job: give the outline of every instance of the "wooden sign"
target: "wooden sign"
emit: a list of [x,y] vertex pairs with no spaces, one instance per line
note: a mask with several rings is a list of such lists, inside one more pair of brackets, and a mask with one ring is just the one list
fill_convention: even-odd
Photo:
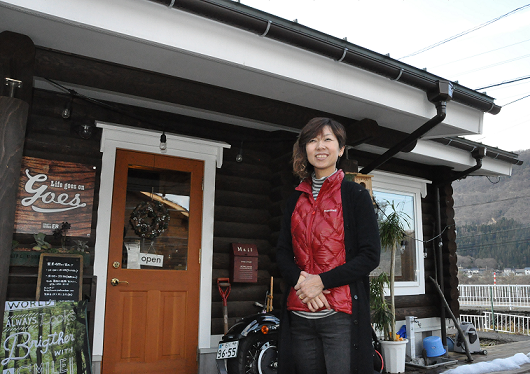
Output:
[[41,254],[38,275],[36,301],[46,301],[50,300],[59,301],[80,301],[82,297],[83,259],[83,255],[57,254]]
[[89,237],[91,230],[93,201],[95,178],[95,168],[92,166],[68,162],[41,159],[29,157],[23,157],[16,207],[15,226],[15,232],[34,234],[41,232],[51,235],[55,229],[59,228],[62,222],[67,222],[71,224],[71,228],[68,232],[68,236],[80,236]]
[[257,282],[258,268],[258,252],[256,244],[240,243],[232,243],[231,270],[231,282],[244,282],[255,283]]

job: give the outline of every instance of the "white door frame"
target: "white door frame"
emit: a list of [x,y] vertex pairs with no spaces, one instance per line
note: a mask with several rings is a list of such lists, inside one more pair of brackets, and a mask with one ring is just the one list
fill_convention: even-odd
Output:
[[200,299],[198,348],[210,348],[211,322],[211,284],[212,274],[215,179],[216,169],[222,166],[223,148],[230,148],[230,144],[191,137],[167,134],[167,148],[164,152],[160,148],[160,132],[146,130],[120,125],[96,121],[96,126],[103,129],[100,150],[103,154],[102,161],[95,248],[94,273],[97,277],[97,287],[95,309],[93,353],[93,361],[101,361],[103,353],[104,330],[108,259],[113,185],[116,153],[117,148],[179,157],[204,161],[203,206],[200,276]]

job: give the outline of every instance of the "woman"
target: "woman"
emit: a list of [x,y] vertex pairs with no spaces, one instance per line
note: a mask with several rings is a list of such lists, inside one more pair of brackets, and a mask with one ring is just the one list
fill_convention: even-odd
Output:
[[369,192],[357,183],[344,181],[344,172],[335,168],[345,149],[346,134],[342,124],[327,118],[313,118],[302,130],[293,148],[293,171],[303,180],[287,203],[277,247],[277,262],[283,277],[289,286],[283,303],[279,349],[279,373],[322,374],[373,373],[369,298],[369,273],[379,265],[380,246],[377,222]]

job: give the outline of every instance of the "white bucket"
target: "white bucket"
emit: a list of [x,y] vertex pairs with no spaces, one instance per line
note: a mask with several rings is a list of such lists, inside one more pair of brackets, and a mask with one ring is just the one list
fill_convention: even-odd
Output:
[[381,341],[382,352],[384,363],[387,373],[395,374],[398,373],[405,373],[405,367],[406,345],[408,341],[407,339],[400,341]]

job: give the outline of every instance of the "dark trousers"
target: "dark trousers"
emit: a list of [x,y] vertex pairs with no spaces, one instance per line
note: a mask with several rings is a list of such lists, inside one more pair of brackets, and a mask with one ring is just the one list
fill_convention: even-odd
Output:
[[306,374],[350,374],[351,342],[351,315],[339,312],[330,316],[317,319],[308,319],[290,313],[291,323],[291,327],[292,349],[297,373]]

